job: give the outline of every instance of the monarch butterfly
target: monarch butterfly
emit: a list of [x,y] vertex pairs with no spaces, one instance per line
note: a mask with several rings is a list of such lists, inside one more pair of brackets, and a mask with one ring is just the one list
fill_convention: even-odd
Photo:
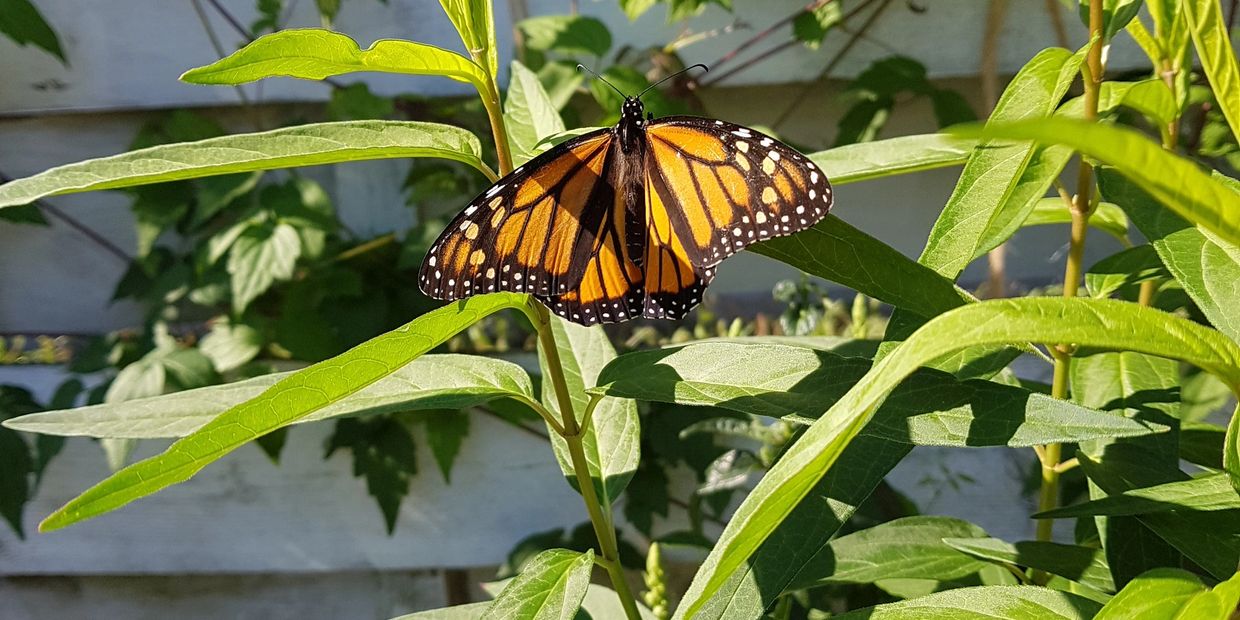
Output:
[[679,319],[698,304],[720,261],[758,241],[795,233],[821,221],[832,205],[833,193],[825,174],[806,157],[781,142],[752,129],[718,120],[690,116],[646,117],[641,98],[649,89],[636,96],[625,96],[618,124],[570,139],[520,166],[473,200],[447,227],[430,249],[420,271],[420,289],[431,298],[450,300],[497,291],[528,292],[562,318],[584,325],[619,322],[635,318]]

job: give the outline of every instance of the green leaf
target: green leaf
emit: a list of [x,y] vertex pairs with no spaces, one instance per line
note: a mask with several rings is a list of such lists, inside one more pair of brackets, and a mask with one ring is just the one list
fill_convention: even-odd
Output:
[[22,46],[32,44],[57,57],[62,63],[68,64],[57,34],[45,20],[34,5],[28,0],[0,0],[0,32]]
[[520,575],[507,584],[481,617],[485,620],[493,619],[498,620],[520,619],[525,620],[561,620],[573,618],[580,608],[589,583],[594,561],[593,551],[582,553],[561,549],[552,549],[541,553],[525,565]]
[[252,326],[242,323],[234,324],[222,317],[214,322],[209,333],[199,343],[199,350],[210,359],[217,371],[222,373],[237,369],[252,360],[260,351],[263,345],[262,334]]
[[634,21],[656,4],[658,0],[619,0],[620,6],[623,11],[630,21]]
[[[992,143],[979,145],[969,157],[957,185],[932,230],[919,262],[951,280],[955,280],[969,262],[1001,243],[1014,232],[1066,163],[1070,154],[1063,149],[1045,150],[1023,141],[1019,143]],[[1047,117],[1052,113],[1073,81],[1084,59],[1087,46],[1074,54],[1061,48],[1049,48],[1039,53],[1020,70],[1002,94],[987,125],[1024,119]]]
[[355,83],[342,88],[333,88],[327,109],[330,119],[338,121],[367,120],[382,119],[392,115],[395,111],[395,105],[393,99],[373,94],[366,83]]
[[1187,571],[1173,568],[1160,568],[1144,573],[1126,586],[1094,616],[1095,620],[1114,620],[1134,618],[1145,620],[1172,620],[1191,618],[1228,618],[1233,615],[1240,600],[1240,573],[1211,590],[1195,575]]
[[[485,403],[498,398],[534,399],[533,387],[526,372],[511,362],[484,357],[450,354],[429,354],[418,357],[370,385],[332,404],[295,419],[294,424],[347,416],[351,417],[416,410],[459,409]],[[297,374],[293,371],[264,375],[243,381],[179,392],[159,397],[128,401],[122,405],[106,404],[27,415],[7,421],[3,425],[17,430],[52,435],[130,438],[169,438],[186,436],[196,431],[225,411],[256,398],[273,386]]]
[[[1091,215],[1088,222],[1090,226],[1109,235],[1124,244],[1130,243],[1127,236],[1129,223],[1127,215],[1117,204],[1101,201]],[[1062,198],[1056,197],[1050,197],[1037,200],[1021,227],[1071,223],[1071,215]]]
[[301,243],[296,229],[286,223],[274,224],[268,223],[248,227],[237,239],[230,250],[227,270],[231,277],[231,288],[234,312],[240,314],[276,281],[291,280],[296,262],[302,251]]
[[1080,0],[1079,5],[1079,13],[1084,25],[1088,28],[1090,23],[1090,1],[1100,1],[1103,5],[1103,40],[1108,42],[1131,21],[1135,18],[1142,4],[1141,0]]
[[[985,127],[965,126],[956,130],[960,135],[989,139],[1035,140],[1045,143],[1065,145],[1114,168],[1169,209],[1232,243],[1240,244],[1240,219],[1231,216],[1240,211],[1240,195],[1205,173],[1193,162],[1169,152],[1134,130],[1115,126],[1061,118],[1048,118],[1014,123],[989,125]],[[1123,205],[1123,201],[1108,197],[1112,201]]]
[[[1097,172],[1100,190],[1107,199],[1117,202],[1127,211],[1139,230],[1152,244],[1162,262],[1198,306],[1214,327],[1235,340],[1240,341],[1240,318],[1234,310],[1240,302],[1240,291],[1234,285],[1240,279],[1240,245],[1224,240],[1193,225],[1161,206],[1153,197],[1113,170],[1103,168]],[[1223,183],[1222,190],[1239,196],[1226,185],[1225,177],[1215,177]]]
[[277,76],[314,80],[350,73],[368,71],[417,75],[437,75],[473,84],[483,93],[489,81],[482,68],[474,62],[453,52],[426,44],[394,39],[379,40],[365,50],[360,49],[357,43],[343,34],[321,29],[287,29],[260,37],[228,56],[208,65],[189,70],[180,77],[182,81],[195,84],[236,85]]
[[975,141],[957,139],[945,134],[923,134],[875,141],[838,147],[812,154],[808,157],[820,167],[834,186],[963,164],[975,145]]
[[1179,108],[1170,89],[1162,79],[1152,78],[1131,85],[1124,93],[1121,99],[1120,104],[1138,111],[1145,115],[1161,129],[1163,130],[1179,116]]
[[1119,516],[1149,514],[1177,510],[1207,511],[1240,509],[1240,497],[1231,485],[1226,473],[1215,473],[1188,480],[1135,489],[1098,499],[1037,514],[1034,518],[1063,518],[1089,516]]
[[[635,401],[607,396],[596,407],[582,441],[592,479],[605,509],[618,497],[634,474],[640,461],[640,422]],[[575,417],[581,424],[589,398],[587,390],[596,386],[600,372],[616,355],[612,344],[600,326],[584,327],[552,316],[550,324],[565,377]],[[556,456],[567,479],[576,489],[576,481],[566,443],[557,433],[550,432]],[[542,381],[542,402],[557,419],[563,418],[552,380]],[[544,378],[549,377],[545,353],[540,344],[540,364]]]
[[920,620],[928,618],[949,618],[959,620],[1089,620],[1101,606],[1094,601],[1066,592],[1031,586],[981,586],[944,591],[909,600],[886,604],[835,616],[839,620]]
[[995,538],[947,538],[942,541],[947,545],[965,554],[983,560],[1040,570],[1078,582],[1104,592],[1115,592],[1115,586],[1104,555],[1100,549],[1042,541],[1026,541],[1011,543]]
[[[1217,578],[1224,579],[1233,574],[1240,559],[1240,510],[1201,511],[1175,511],[1140,514],[1132,517],[1190,560]],[[1117,495],[1141,486],[1150,480],[1184,481],[1189,477],[1176,469],[1168,473],[1160,463],[1151,464],[1151,452],[1132,445],[1117,444],[1108,447],[1101,460],[1095,460],[1080,451],[1077,455],[1080,466],[1090,481],[1108,495]],[[1109,560],[1113,573],[1119,569],[1114,560]],[[1117,583],[1127,581],[1117,574]],[[1130,517],[1115,517],[1124,520]],[[1165,559],[1161,565],[1168,565]]]
[[612,43],[612,37],[605,24],[596,18],[578,15],[547,15],[528,18],[517,23],[516,28],[524,36],[523,44],[529,49],[547,52],[554,52],[570,56],[588,55],[600,58],[608,53]]
[[909,310],[921,316],[931,316],[966,303],[971,298],[949,280],[908,258],[898,251],[830,214],[819,224],[796,235],[768,240],[750,247],[754,252],[783,262],[810,274],[836,282],[891,305]]
[[1221,3],[1213,0],[1183,0],[1179,5],[1188,22],[1193,42],[1217,101],[1236,139],[1240,141],[1240,69],[1227,24],[1222,13]]
[[470,417],[464,411],[439,410],[429,412],[422,417],[426,430],[428,442],[435,460],[443,476],[445,483],[451,483],[451,471],[462,442],[469,433]]
[[808,428],[767,473],[734,514],[696,579],[704,584],[696,596],[681,603],[689,617],[698,610],[752,554],[830,468],[850,441],[862,430],[886,396],[915,369],[931,361],[972,346],[1010,344],[1026,342],[1072,342],[1098,348],[1127,349],[1186,361],[1218,375],[1235,391],[1240,391],[1240,347],[1216,332],[1173,315],[1132,304],[1107,300],[1031,298],[979,302],[954,309],[931,320],[875,365],[867,375]]
[[[790,419],[811,424],[819,412],[837,400],[869,370],[869,360],[842,357],[833,353],[802,347],[760,343],[746,343],[742,340],[697,343],[675,348],[629,353],[606,365],[593,392],[646,401],[717,407],[749,414]],[[977,446],[997,445],[1024,446],[1077,441],[1100,437],[1145,435],[1156,430],[1124,417],[1093,410],[1018,388],[980,380],[960,381],[948,373],[926,369],[915,372],[887,398],[864,434],[910,445]]]
[[[0,516],[6,520],[20,538],[25,538],[22,519],[23,509],[32,492],[29,480],[30,474],[35,472],[35,462],[25,441],[15,431],[0,427]],[[0,422],[42,409],[27,390],[16,386],[0,385]]]
[[99,515],[189,478],[208,464],[247,442],[341,401],[382,379],[485,316],[503,309],[519,307],[529,302],[525,295],[491,294],[455,302],[425,315],[397,329],[370,340],[345,353],[288,376],[257,397],[229,409],[190,435],[176,442],[162,454],[127,467],[88,490],[45,519],[41,526],[46,532]]
[[27,204],[0,210],[0,221],[16,224],[26,224],[46,226],[50,223],[36,204]]
[[498,48],[496,44],[493,12],[491,0],[440,0],[440,4],[452,22],[474,62],[484,69],[489,76],[495,76],[498,72]]
[[387,158],[437,157],[466,163],[487,174],[489,169],[481,160],[481,147],[476,137],[466,130],[436,123],[388,121],[355,121],[305,125],[264,132],[226,136],[187,143],[157,146],[112,156],[68,164],[0,186],[0,207],[25,204],[46,196],[86,191],[121,188],[175,180],[190,179],[229,173]]
[[1151,279],[1170,277],[1152,245],[1142,245],[1127,249],[1103,259],[1091,266],[1085,276],[1085,284],[1090,296],[1097,298],[1106,298],[1123,288]]
[[822,554],[800,572],[788,589],[792,590],[834,583],[871,583],[885,579],[923,579],[950,581],[975,573],[985,567],[985,563],[960,553],[943,542],[945,538],[984,539],[987,535],[980,527],[955,518],[932,516],[914,516],[887,522],[833,540],[829,545],[829,553]]
[[401,501],[408,493],[411,480],[417,472],[414,441],[406,426],[392,416],[381,416],[370,419],[345,418],[338,421],[333,434],[328,438],[325,457],[330,457],[337,449],[349,449],[353,457],[353,472],[355,476],[366,476],[368,492],[380,506],[389,535],[393,533]]
[[513,151],[514,165],[520,166],[536,155],[535,148],[543,138],[565,132],[565,127],[558,110],[543,88],[538,76],[515,59],[510,66],[511,82],[504,104],[505,121]]
[[402,615],[390,620],[478,620],[490,605],[490,601],[465,604]]
[[[1226,428],[1213,424],[1182,421],[1179,439],[1179,456],[1187,462],[1207,468],[1218,470],[1223,469],[1223,454],[1225,443]],[[1231,392],[1227,392],[1229,398]]]
[[819,3],[819,4],[798,14],[793,21],[793,37],[815,50],[822,42],[829,31],[841,21],[842,12],[838,4],[833,2]]

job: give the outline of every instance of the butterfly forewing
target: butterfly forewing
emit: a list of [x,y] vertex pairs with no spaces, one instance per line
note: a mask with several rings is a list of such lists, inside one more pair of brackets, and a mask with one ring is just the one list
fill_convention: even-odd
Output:
[[647,127],[647,166],[652,192],[657,194],[685,249],[685,257],[697,267],[712,267],[748,245],[769,238],[788,235],[812,226],[826,216],[834,196],[825,175],[812,161],[777,140],[742,126],[711,119],[675,116],[657,120]]
[[599,130],[559,145],[506,176],[467,206],[446,228],[424,259],[420,275],[420,288],[429,296],[450,301],[474,294],[505,290],[546,296],[566,293],[578,287],[597,248],[596,237],[616,199],[607,177],[612,140],[610,130]]

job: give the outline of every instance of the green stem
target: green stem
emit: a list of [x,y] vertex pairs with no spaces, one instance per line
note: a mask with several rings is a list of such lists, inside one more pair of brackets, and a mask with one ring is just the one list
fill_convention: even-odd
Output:
[[550,313],[544,306],[531,297],[524,310],[537,333],[546,363],[547,378],[551,381],[561,415],[560,429],[555,429],[567,444],[572,468],[599,544],[601,557],[598,562],[604,566],[629,620],[640,620],[640,614],[634,597],[628,585],[619,559],[618,542],[610,510],[605,510],[589,471],[583,440],[590,427],[589,417],[597,400],[593,398],[580,425],[575,414],[551,325]]
[[[1092,204],[1093,168],[1082,156],[1078,176],[1077,193],[1070,202],[1071,226],[1069,251],[1065,268],[1063,294],[1066,299],[1076,297],[1082,272],[1086,233]],[[1102,2],[1091,2],[1089,25],[1093,42],[1088,53],[1084,84],[1085,119],[1096,120],[1103,73],[1102,56],[1103,38],[1102,34],[1103,22]],[[1060,463],[1063,447],[1059,444],[1048,444],[1039,453],[1041,464],[1041,486],[1039,496],[1039,511],[1047,511],[1059,506]],[[1053,347],[1054,371],[1051,397],[1067,400],[1070,393],[1071,348],[1065,345]],[[1036,531],[1038,541],[1050,541],[1053,535],[1053,520],[1045,519],[1038,521]],[[1050,577],[1039,570],[1034,575],[1035,583],[1043,583]]]
[[479,92],[491,126],[495,143],[500,175],[506,175],[514,169],[508,142],[504,118],[500,100],[499,91],[493,76],[489,76],[486,92]]

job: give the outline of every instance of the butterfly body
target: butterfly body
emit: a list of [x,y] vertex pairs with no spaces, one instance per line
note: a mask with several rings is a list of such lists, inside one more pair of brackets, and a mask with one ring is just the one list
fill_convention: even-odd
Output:
[[698,304],[720,261],[755,242],[792,233],[816,224],[832,205],[832,191],[824,174],[799,152],[754,130],[717,120],[686,116],[646,119],[640,99],[628,97],[616,126],[581,135],[557,146],[516,169],[470,203],[433,244],[420,272],[420,288],[431,297],[448,300],[502,290],[533,294],[559,316],[578,323],[619,322],[639,317],[678,319]]

